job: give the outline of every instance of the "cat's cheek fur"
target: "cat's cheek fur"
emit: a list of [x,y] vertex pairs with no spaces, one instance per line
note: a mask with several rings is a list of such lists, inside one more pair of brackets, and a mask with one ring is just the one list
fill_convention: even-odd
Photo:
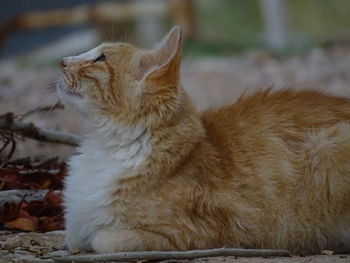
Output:
[[89,108],[85,100],[80,98],[74,98],[70,96],[70,97],[67,98],[68,102],[68,104],[72,106],[75,109],[82,115],[84,115],[84,116],[88,114]]
[[74,97],[76,96],[66,94],[62,91],[58,89],[57,89],[56,93],[59,99],[65,104],[70,106],[76,110],[82,115],[84,116],[88,114],[89,108],[87,101],[84,98],[80,97]]

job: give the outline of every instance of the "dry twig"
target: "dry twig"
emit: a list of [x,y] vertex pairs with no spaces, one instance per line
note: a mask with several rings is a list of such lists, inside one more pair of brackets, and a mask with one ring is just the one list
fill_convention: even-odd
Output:
[[26,258],[25,260],[24,258],[22,262],[31,263],[54,263],[55,261],[51,259],[42,259],[30,258]]
[[81,262],[97,262],[120,261],[156,260],[179,259],[191,259],[203,257],[233,256],[248,257],[264,257],[277,256],[281,257],[290,256],[289,252],[285,250],[263,249],[252,249],[230,248],[217,248],[219,249],[202,250],[180,251],[151,251],[129,252],[107,254],[79,255],[65,257],[59,258],[53,258],[54,261],[58,263]]
[[78,145],[81,140],[81,137],[77,135],[61,132],[44,128],[40,128],[36,126],[32,123],[27,123],[15,120],[13,113],[9,113],[0,116],[0,129],[11,131],[19,134],[25,137],[30,138],[41,141],[54,143],[58,143],[70,145],[74,146]]
[[[6,157],[4,158],[6,162],[11,159],[12,156],[15,151],[16,147],[16,142],[12,133],[8,131],[5,131],[0,134],[0,141],[3,142],[3,146],[0,149],[0,155],[9,145],[10,147],[10,149]],[[0,162],[2,161],[1,159]]]
[[48,112],[48,114],[57,109],[63,109],[64,107],[64,105],[58,102],[57,101],[54,105],[44,106],[40,106],[23,114],[18,116],[21,119],[23,119],[36,113],[44,112]]

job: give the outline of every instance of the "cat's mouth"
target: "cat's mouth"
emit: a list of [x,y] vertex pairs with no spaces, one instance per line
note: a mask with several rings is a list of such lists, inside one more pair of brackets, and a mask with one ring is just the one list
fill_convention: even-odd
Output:
[[75,90],[72,90],[67,88],[63,85],[58,85],[59,90],[63,93],[70,96],[74,96],[82,99],[83,97],[81,93]]
[[79,94],[79,92],[66,89],[64,89],[63,92],[71,96],[75,96],[81,98],[83,98],[81,94],[80,92]]

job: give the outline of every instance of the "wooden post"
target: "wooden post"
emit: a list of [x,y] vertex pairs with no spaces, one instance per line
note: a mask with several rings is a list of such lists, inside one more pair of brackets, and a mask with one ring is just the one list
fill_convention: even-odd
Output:
[[173,0],[171,4],[171,6],[170,10],[175,21],[180,26],[181,26],[183,33],[186,38],[195,38],[197,33],[197,29],[195,17],[194,6],[194,1],[192,0]]
[[[137,43],[144,47],[150,47],[160,40],[164,34],[164,30],[163,26],[164,24],[164,20],[167,14],[165,13],[160,13],[153,15],[149,15],[141,14],[135,18],[136,23],[135,24],[135,31],[137,39]],[[148,0],[149,4],[163,4],[159,2],[165,0]],[[144,2],[144,0],[138,0],[138,2]]]
[[288,41],[287,18],[287,8],[285,0],[261,0],[261,6],[263,18],[265,26],[265,40],[268,46],[273,49],[281,51],[287,47]]

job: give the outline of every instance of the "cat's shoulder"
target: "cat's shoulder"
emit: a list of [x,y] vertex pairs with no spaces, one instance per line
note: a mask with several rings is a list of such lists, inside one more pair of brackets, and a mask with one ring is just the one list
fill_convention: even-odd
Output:
[[218,108],[211,108],[202,112],[202,118],[206,119],[210,118],[231,117],[238,117],[242,116],[246,117],[251,116],[257,116],[269,112],[292,112],[296,109],[304,109],[306,110],[320,106],[322,108],[335,108],[344,106],[349,108],[350,104],[350,99],[346,97],[334,96],[318,90],[306,89],[293,89],[289,88],[277,90],[271,88],[267,88],[248,95],[245,94],[241,96],[234,102]]
[[201,116],[203,124],[209,134],[220,134],[220,136],[236,133],[242,134],[242,132],[247,133],[257,132],[268,129],[283,129],[286,127],[293,127],[297,129],[304,127],[320,127],[330,125],[342,121],[350,121],[350,98],[342,97],[327,94],[317,90],[301,89],[303,90],[289,89],[276,90],[270,89],[266,89],[251,94],[242,96],[233,103],[216,109],[209,109],[203,112]]

